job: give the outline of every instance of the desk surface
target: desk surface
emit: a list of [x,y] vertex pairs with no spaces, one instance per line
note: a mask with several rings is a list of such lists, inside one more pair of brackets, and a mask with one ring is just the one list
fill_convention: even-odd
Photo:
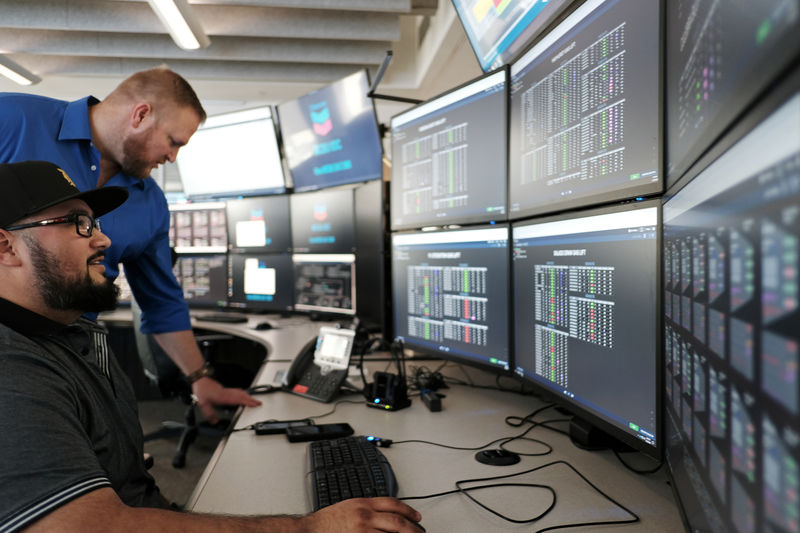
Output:
[[[373,434],[397,442],[383,452],[393,466],[399,485],[399,497],[426,495],[453,489],[457,480],[488,477],[520,472],[555,461],[567,461],[601,489],[642,518],[638,524],[580,529],[587,530],[646,532],[677,532],[684,529],[663,468],[655,475],[637,475],[622,466],[612,452],[589,452],[576,448],[566,436],[538,427],[528,434],[551,445],[554,452],[541,457],[524,457],[517,465],[502,467],[483,465],[474,459],[475,451],[453,450],[418,442],[398,442],[413,439],[465,447],[479,447],[501,437],[519,435],[525,428],[512,428],[503,421],[507,415],[525,416],[544,404],[537,398],[496,390],[456,385],[446,390],[442,412],[429,412],[419,398],[414,398],[411,407],[393,413],[367,407],[358,395],[340,397],[341,403],[324,404],[281,391],[261,397],[263,406],[242,410],[235,424],[236,430],[265,419],[289,419],[320,416],[335,409],[335,413],[317,419],[317,423],[348,422],[358,434]],[[307,443],[289,443],[283,435],[256,436],[252,430],[232,431],[220,445],[186,506],[197,512],[240,514],[306,513],[310,510],[305,483]],[[590,521],[624,519],[630,516],[594,491],[569,467],[559,464],[507,480],[516,483],[540,483],[554,487],[558,501],[550,514],[534,524],[514,524],[498,518],[460,494],[408,502],[423,514],[422,523],[429,532],[442,531],[478,532],[540,529],[551,525]],[[505,487],[482,490],[473,494],[491,508],[516,519],[528,519],[544,510],[551,502],[550,492],[533,487]],[[257,383],[273,383],[277,372],[288,367],[288,363],[268,361],[257,378]],[[477,370],[450,366],[446,371],[464,379],[467,372],[473,379],[494,383],[493,378]],[[515,441],[506,447],[517,452],[538,453],[544,446],[528,441]],[[626,460],[641,469],[652,467],[650,460],[635,454],[625,454]],[[536,420],[561,418],[555,410],[544,411]],[[386,369],[387,362],[370,362],[370,371]]]

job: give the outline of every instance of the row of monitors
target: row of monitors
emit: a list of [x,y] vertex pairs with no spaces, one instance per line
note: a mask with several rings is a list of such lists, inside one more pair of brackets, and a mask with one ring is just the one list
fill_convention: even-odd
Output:
[[800,97],[798,72],[786,100],[692,177],[676,185],[663,199],[627,203],[516,222],[443,231],[400,232],[392,234],[392,289],[395,334],[410,348],[518,375],[625,443],[659,458],[666,447],[684,508],[705,507],[707,523],[692,522],[692,531],[797,531],[800,526],[800,332]]
[[356,189],[348,187],[323,190],[297,194],[264,196],[231,200],[225,202],[177,204],[171,206],[170,242],[180,252],[225,252],[229,250],[241,253],[283,253],[291,251],[302,253],[351,253],[357,248],[356,219],[365,217],[379,218],[382,207],[380,181],[362,186],[368,197],[356,204]]
[[[356,315],[356,263],[354,254],[235,254],[179,255],[174,266],[175,275],[183,290],[185,302],[192,308],[223,308],[242,309],[254,312],[282,312],[295,311],[342,315]],[[121,287],[120,302],[130,301],[131,295],[123,273],[117,283]]]
[[361,70],[311,93],[277,106],[277,118],[269,106],[209,117],[177,155],[177,162],[185,195],[192,199],[208,199],[283,193],[287,188],[282,158],[284,154],[295,191],[303,191],[382,178],[382,149],[373,101],[366,96],[370,85],[366,70]]
[[[499,222],[660,193],[675,182],[724,130],[800,52],[800,11],[793,0],[707,3],[684,0],[663,3],[658,0],[588,0],[584,2],[546,2],[492,3],[488,1],[455,1],[473,44],[485,37],[491,44],[478,54],[494,66],[499,43],[510,46],[509,37],[521,36],[539,13],[547,20],[569,4],[574,9],[510,64],[392,117],[392,230],[470,223]],[[662,105],[662,72],[665,68],[666,106]]]

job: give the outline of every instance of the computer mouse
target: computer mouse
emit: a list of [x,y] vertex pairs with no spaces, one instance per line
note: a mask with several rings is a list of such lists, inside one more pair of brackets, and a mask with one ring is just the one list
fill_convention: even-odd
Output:
[[515,464],[520,461],[520,456],[513,452],[503,449],[497,448],[499,449],[492,449],[482,450],[476,453],[475,458],[478,462],[489,465],[502,466]]
[[255,328],[257,330],[268,330],[273,328],[273,326],[271,323],[264,321],[266,322],[261,322],[256,325]]

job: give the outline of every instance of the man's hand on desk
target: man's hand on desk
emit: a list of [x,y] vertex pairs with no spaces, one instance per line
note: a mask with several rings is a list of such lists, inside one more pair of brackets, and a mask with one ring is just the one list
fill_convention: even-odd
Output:
[[424,530],[417,525],[421,519],[420,513],[401,501],[391,498],[362,498],[346,500],[320,510],[301,519],[305,528],[301,530],[315,533],[360,532],[388,531],[402,533],[420,533]]
[[216,423],[219,419],[215,411],[214,406],[238,406],[238,405],[250,407],[261,405],[261,402],[248,394],[245,390],[236,388],[225,388],[217,381],[209,377],[205,377],[196,381],[192,384],[192,390],[197,404],[200,408],[205,418],[212,423]]

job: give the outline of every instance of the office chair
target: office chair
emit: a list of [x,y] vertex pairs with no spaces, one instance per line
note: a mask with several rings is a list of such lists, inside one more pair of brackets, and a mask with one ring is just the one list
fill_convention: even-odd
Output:
[[[159,346],[152,335],[141,333],[141,309],[132,298],[134,337],[139,358],[146,377],[152,385],[157,386],[163,398],[179,397],[186,405],[183,421],[164,421],[159,429],[144,436],[145,441],[167,438],[180,437],[172,462],[173,468],[181,468],[185,465],[187,451],[199,434],[222,438],[231,420],[224,417],[216,425],[206,421],[198,422],[190,386],[179,369]],[[243,381],[246,387],[252,380],[255,374],[252,363],[232,371],[225,365],[231,365],[230,361],[219,364],[221,370],[215,377],[225,386],[240,386]],[[227,343],[234,340],[232,336],[224,334],[206,334],[195,336],[206,361],[210,362],[216,368],[218,364],[214,359],[215,345],[221,343]],[[224,381],[225,376],[241,376],[232,383]]]

